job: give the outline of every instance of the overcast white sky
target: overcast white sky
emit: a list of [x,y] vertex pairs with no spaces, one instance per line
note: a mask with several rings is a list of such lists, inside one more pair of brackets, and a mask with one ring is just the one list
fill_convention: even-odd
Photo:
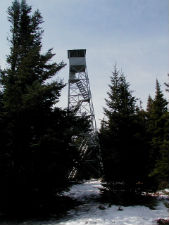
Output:
[[[62,60],[67,63],[67,66],[57,75],[62,78],[66,84],[68,80],[68,67],[67,49],[87,49],[87,62],[88,72],[98,127],[103,115],[103,107],[107,96],[108,86],[110,82],[110,78],[114,65],[117,64],[117,67],[123,71],[126,76],[127,80],[130,84],[130,89],[134,91],[133,94],[143,102],[143,106],[145,107],[149,93],[153,98],[155,91],[155,80],[158,79],[161,85],[162,90],[165,90],[164,83],[168,81],[167,75],[169,72],[169,0],[27,0],[27,3],[32,6],[33,11],[39,9],[45,21],[43,25],[45,32],[43,38],[43,49],[46,50],[52,47],[56,55],[55,60],[58,62]],[[0,0],[0,26],[1,30],[0,41],[0,65],[3,69],[6,64],[5,62],[9,49],[7,38],[9,34],[9,24],[7,20],[7,9],[11,4],[12,0]],[[67,107],[67,86],[62,92],[62,96],[59,104],[63,107]],[[165,96],[169,99],[168,94],[164,91]]]

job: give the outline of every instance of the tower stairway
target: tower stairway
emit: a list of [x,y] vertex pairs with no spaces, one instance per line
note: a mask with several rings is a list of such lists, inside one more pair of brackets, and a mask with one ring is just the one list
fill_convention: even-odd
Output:
[[[80,158],[81,158],[81,162],[83,160],[87,152],[88,148],[88,144],[86,139],[83,139],[78,149]],[[78,172],[78,168],[77,167],[73,167],[73,168],[70,173],[69,175],[69,179],[71,180],[75,180]]]
[[78,152],[78,157],[77,162],[75,162],[74,166],[70,172],[69,176],[70,180],[82,178],[87,175],[89,177],[100,176],[101,172],[101,156],[96,124],[95,115],[93,106],[91,93],[87,70],[86,61],[86,49],[76,49],[72,50],[68,50],[69,66],[69,74],[68,97],[68,109],[73,109],[77,116],[80,117],[85,115],[89,120],[89,130],[79,134],[72,143],[76,148]]
[[84,99],[84,100],[89,101],[90,97],[89,99],[89,95],[84,86],[82,82],[80,80],[76,82],[76,84],[79,89],[79,90],[82,95]]

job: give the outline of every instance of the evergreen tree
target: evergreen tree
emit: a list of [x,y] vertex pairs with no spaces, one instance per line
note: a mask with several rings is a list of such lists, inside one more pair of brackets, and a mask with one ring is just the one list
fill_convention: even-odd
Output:
[[156,161],[154,169],[152,173],[151,172],[151,176],[155,177],[155,178],[157,181],[160,189],[163,188],[169,187],[169,141],[165,139],[161,145],[160,148],[160,158],[157,160]]
[[102,122],[100,133],[101,144],[102,148],[102,153],[104,168],[104,179],[107,184],[106,186],[112,191],[117,191],[116,183],[117,184],[121,183],[122,185],[121,189],[132,192],[135,192],[137,182],[143,182],[147,179],[145,174],[147,157],[147,148],[145,138],[145,131],[144,127],[141,122],[141,113],[137,113],[136,98],[132,96],[132,93],[129,89],[129,85],[126,81],[124,75],[119,73],[115,67],[113,74],[111,78],[111,85],[109,85],[110,90],[108,94],[109,99],[106,100],[107,108],[104,109],[107,120]]
[[156,89],[155,98],[153,102],[153,112],[157,117],[163,115],[167,110],[167,103],[166,99],[165,99],[163,94],[161,90],[160,84],[159,83],[157,79],[156,81]]
[[153,101],[152,97],[149,95],[147,102],[147,106],[146,110],[150,113],[152,109]]
[[[9,66],[7,70],[3,72],[2,82],[4,90],[4,97],[5,99],[4,104],[6,108],[10,108],[10,110],[19,110],[21,105],[25,107],[35,100],[39,102],[39,107],[52,107],[57,100],[60,95],[60,91],[64,85],[60,82],[51,82],[45,83],[48,79],[53,77],[65,64],[62,62],[58,64],[54,63],[48,63],[54,55],[51,49],[45,54],[41,54],[41,38],[43,31],[40,26],[42,22],[41,12],[37,11],[31,16],[31,7],[27,5],[25,1],[23,0],[20,3],[16,0],[8,10],[8,18],[11,25],[11,34],[10,41],[11,45],[10,50],[10,54],[7,59],[8,64]],[[46,93],[45,100],[43,97]],[[40,99],[36,99],[38,95]],[[38,93],[41,91],[43,93]],[[36,94],[33,93],[36,91]]]
[[2,72],[1,82],[3,86],[3,91],[1,99],[3,122],[1,126],[5,128],[3,132],[5,142],[4,142],[0,153],[4,152],[7,156],[6,165],[9,169],[2,183],[4,188],[0,195],[5,201],[0,203],[13,210],[18,208],[22,209],[26,206],[31,208],[43,206],[58,193],[68,186],[68,176],[73,166],[76,149],[71,144],[73,135],[78,135],[81,129],[87,129],[88,125],[85,119],[76,118],[73,113],[67,113],[67,110],[62,110],[55,106],[58,101],[61,90],[64,86],[63,82],[55,80],[55,74],[66,65],[62,62],[58,64],[50,62],[54,55],[51,48],[44,54],[41,53],[42,45],[41,40],[43,31],[41,25],[43,21],[40,13],[38,10],[33,13],[31,7],[27,5],[25,0],[19,1],[15,0],[8,10],[8,18],[11,25],[10,29],[11,35],[9,39],[10,43],[10,53],[7,58],[8,68]]
[[[169,92],[169,83],[166,83],[165,81],[166,91]],[[168,77],[169,79],[169,75],[168,73]]]
[[[156,157],[154,163],[154,167],[151,173],[151,176],[155,177],[159,185],[159,188],[169,187],[169,141],[169,113],[167,109],[167,101],[165,100],[161,91],[156,92],[156,96],[155,101],[157,98],[157,93],[160,92],[161,96],[162,103],[157,105],[161,106],[161,109],[158,109],[158,112],[161,111],[161,117],[160,115],[157,121],[153,121],[156,122],[157,125],[156,130],[153,134],[152,142],[156,144],[157,136],[159,137],[156,147],[156,151],[158,151],[158,153],[159,157]],[[166,82],[165,84],[167,88],[166,91],[169,91],[168,88],[169,86]],[[153,150],[154,152],[154,147]]]
[[166,116],[164,116],[167,112],[167,102],[162,93],[158,80],[156,80],[156,88],[155,97],[151,102],[151,107],[147,108],[148,109],[147,114],[147,129],[149,134],[150,144],[150,160],[149,164],[151,173],[154,170],[156,162],[160,157],[160,147],[163,143],[165,134],[164,132],[166,120]]

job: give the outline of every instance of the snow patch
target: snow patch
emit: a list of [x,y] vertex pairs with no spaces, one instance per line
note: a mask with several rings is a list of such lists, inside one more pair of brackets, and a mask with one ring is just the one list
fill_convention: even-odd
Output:
[[84,182],[86,183],[73,185],[69,192],[64,192],[63,194],[64,196],[68,196],[74,199],[83,201],[84,200],[85,200],[90,197],[91,199],[92,195],[94,197],[98,197],[100,194],[100,190],[98,189],[102,188],[101,181],[99,180],[92,180],[88,181]]
[[107,204],[100,204],[95,198],[99,197],[100,192],[100,188],[102,188],[101,181],[97,180],[91,180],[81,184],[73,185],[70,191],[62,193],[67,196],[69,196],[75,199],[82,201],[82,204],[75,208],[69,211],[65,217],[59,220],[54,220],[44,222],[44,221],[33,223],[25,223],[24,225],[66,225],[157,225],[156,220],[160,218],[169,219],[169,215],[168,210],[163,203],[163,200],[159,200],[159,203],[155,210],[151,210],[151,209],[145,206],[137,206],[121,207],[122,210],[119,210],[119,207],[114,205],[110,206]]
[[[102,204],[100,208],[100,203],[93,201],[82,204],[75,209],[69,211],[67,217],[63,220],[53,224],[58,225],[93,225],[91,224],[100,225],[109,225],[113,224],[120,225],[151,225],[156,224],[156,220],[160,218],[165,218],[165,219],[169,218],[168,215],[168,210],[160,200],[156,210],[152,210],[147,207],[143,206],[136,206],[122,207],[122,210],[118,210],[119,207],[114,205],[114,206],[109,207],[108,204]],[[101,182],[96,180],[91,180],[81,184],[74,185],[69,192],[65,193],[66,195],[85,202],[86,198],[95,197],[99,196],[100,192],[99,188],[102,188]]]

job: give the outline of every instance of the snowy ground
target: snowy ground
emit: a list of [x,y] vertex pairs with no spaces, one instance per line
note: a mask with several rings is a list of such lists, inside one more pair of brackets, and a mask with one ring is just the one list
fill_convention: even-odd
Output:
[[31,225],[29,224],[38,225],[152,225],[156,224],[155,220],[159,218],[169,218],[169,214],[168,210],[164,205],[162,200],[159,200],[159,203],[155,210],[152,210],[147,207],[143,206],[138,206],[122,207],[121,211],[118,210],[118,206],[112,206],[110,207],[106,204],[101,204],[93,199],[98,197],[100,193],[98,189],[102,187],[100,181],[92,180],[82,184],[74,185],[69,192],[64,193],[64,195],[70,196],[75,199],[81,200],[83,204],[82,204],[75,209],[69,211],[66,217],[61,219],[57,221],[39,222],[33,223],[25,222],[24,225]]

